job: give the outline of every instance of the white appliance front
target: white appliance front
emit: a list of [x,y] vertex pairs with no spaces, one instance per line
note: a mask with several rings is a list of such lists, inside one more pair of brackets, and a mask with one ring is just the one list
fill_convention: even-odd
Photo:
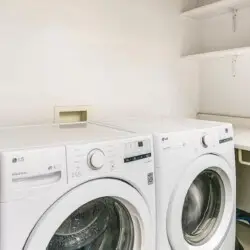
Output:
[[[66,143],[52,146],[38,146],[19,149],[13,148],[5,149],[0,152],[0,160],[1,164],[0,173],[1,183],[0,196],[0,250],[102,250],[111,249],[134,250],[150,250],[155,249],[155,191],[153,141],[151,135],[131,135],[110,129],[89,125],[90,134],[87,133],[88,129],[68,130],[60,130],[54,127],[48,137],[52,142],[54,133],[61,141],[63,136],[67,139]],[[25,129],[27,136],[32,129],[34,134],[41,132],[46,135],[49,128],[33,127]],[[108,140],[109,135],[104,139],[98,140],[103,130],[107,130],[113,139]],[[25,138],[24,131],[18,127],[17,144],[21,136]],[[71,142],[71,130],[76,139]],[[85,140],[84,132],[88,136],[87,143]]]
[[174,120],[164,118],[152,119],[140,119],[133,117],[132,118],[97,121],[96,124],[105,124],[110,127],[117,128],[138,133],[151,132],[154,136],[155,163],[156,171],[156,196],[157,218],[157,250],[218,250],[234,250],[235,229],[236,183],[234,153],[233,130],[231,125],[227,124],[188,119]]
[[231,125],[222,125],[216,127],[163,134],[159,133],[155,135],[156,182],[157,200],[157,242],[158,250],[174,249],[175,250],[233,250],[235,237],[236,189],[235,163],[234,154],[233,131]]
[[166,220],[167,230],[167,235],[172,249],[193,250],[205,250],[218,249],[222,244],[227,236],[228,231],[234,217],[235,210],[234,187],[232,186],[235,182],[231,168],[223,158],[212,154],[206,154],[198,158],[183,171],[171,196],[168,208]]
[[151,224],[151,216],[144,199],[133,187],[119,180],[109,178],[90,181],[75,188],[63,196],[50,207],[40,219],[32,231],[24,247],[25,250],[52,250],[75,249],[90,250],[121,249],[125,250],[138,249],[145,249],[151,244],[150,240],[151,236],[150,230]]

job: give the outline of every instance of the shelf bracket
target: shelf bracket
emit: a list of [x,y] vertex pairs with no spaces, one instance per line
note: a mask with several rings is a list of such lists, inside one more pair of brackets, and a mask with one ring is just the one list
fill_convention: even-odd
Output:
[[238,9],[232,9],[232,26],[233,32],[236,32],[237,28],[237,23]]
[[238,57],[238,55],[234,55],[232,59],[232,75],[235,79],[236,75],[236,65]]

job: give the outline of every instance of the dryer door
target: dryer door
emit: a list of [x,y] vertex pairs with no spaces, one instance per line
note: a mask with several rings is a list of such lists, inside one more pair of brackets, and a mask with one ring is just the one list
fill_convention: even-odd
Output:
[[215,155],[204,155],[199,158],[189,166],[187,171],[183,175],[179,182],[171,198],[167,216],[167,232],[172,249],[184,249],[206,250],[217,249],[222,243],[228,231],[232,221],[233,216],[235,212],[235,176],[234,172],[225,160]]
[[143,249],[152,250],[153,243],[152,239],[151,230],[153,226],[153,219],[143,197],[130,185],[118,180],[110,179],[100,179],[83,184],[75,188],[61,198],[49,208],[37,223],[29,237],[24,248],[26,250],[96,250],[117,249],[126,250]]

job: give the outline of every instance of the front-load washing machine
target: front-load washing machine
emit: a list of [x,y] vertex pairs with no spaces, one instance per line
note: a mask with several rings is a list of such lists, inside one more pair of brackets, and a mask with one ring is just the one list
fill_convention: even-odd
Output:
[[152,135],[137,135],[94,125],[87,124],[84,128],[77,128],[53,126],[36,126],[5,129],[0,130],[1,187],[0,192],[0,250],[6,250],[150,250],[155,249],[155,197],[154,166],[152,146]]
[[235,239],[235,206],[236,200],[234,147],[233,138],[233,130],[231,124],[226,124],[193,120],[173,120],[161,118],[155,120],[145,119],[129,118],[121,119],[105,120],[96,122],[107,126],[135,132],[151,132],[154,136],[155,163],[156,169],[156,189],[157,211],[157,250],[164,250],[170,249],[177,250],[233,250]]

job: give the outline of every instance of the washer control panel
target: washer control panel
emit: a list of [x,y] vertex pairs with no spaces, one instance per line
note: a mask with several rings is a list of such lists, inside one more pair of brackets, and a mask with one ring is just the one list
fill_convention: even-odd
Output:
[[125,144],[125,148],[124,163],[127,163],[144,159],[152,157],[151,146],[151,142],[148,138],[147,140],[137,141],[129,142]]
[[79,182],[86,178],[92,178],[109,175],[109,176],[116,172],[131,172],[130,164],[135,164],[133,167],[133,171],[145,169],[146,170],[148,165],[152,166],[153,159],[152,146],[152,138],[149,136],[138,136],[140,137],[119,140],[115,141],[109,141],[96,143],[67,145],[66,148],[67,159],[68,181]]

